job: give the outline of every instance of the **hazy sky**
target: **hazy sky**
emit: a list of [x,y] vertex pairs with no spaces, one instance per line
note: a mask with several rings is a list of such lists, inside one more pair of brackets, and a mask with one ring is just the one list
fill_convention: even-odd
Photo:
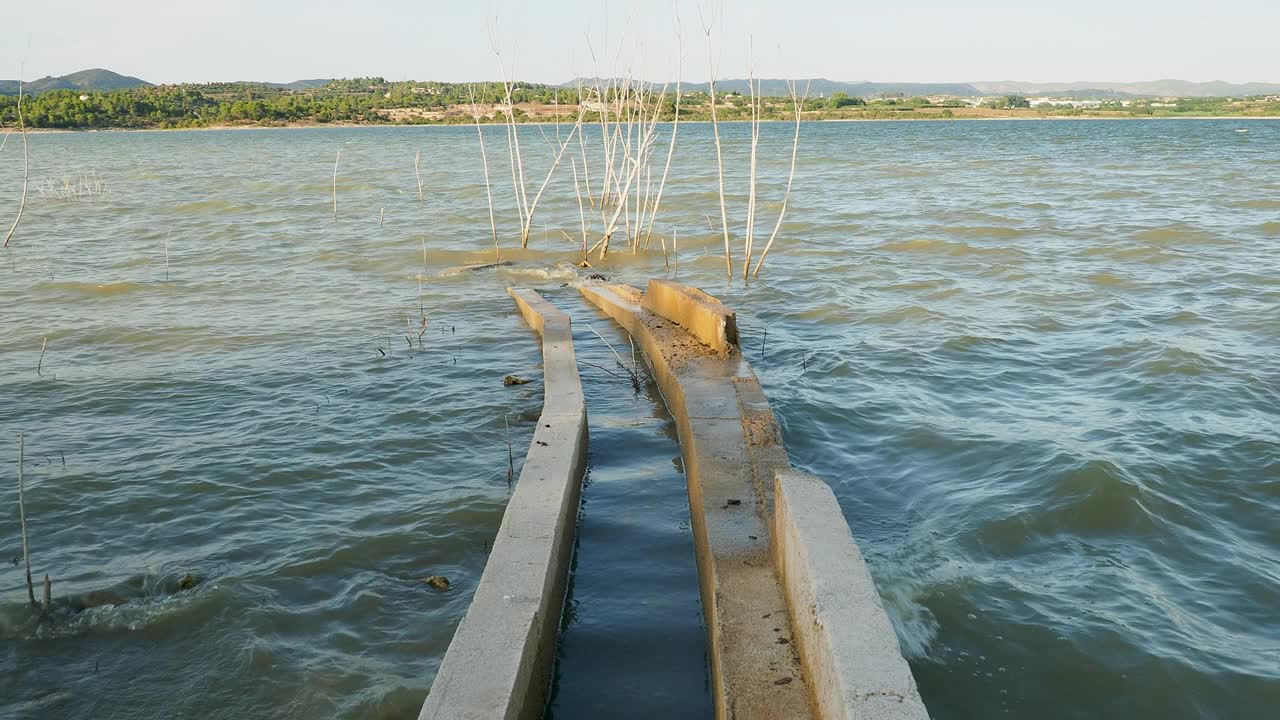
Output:
[[[154,82],[229,80],[288,81],[305,78],[377,75],[392,79],[479,80],[499,75],[487,28],[497,16],[497,33],[521,80],[560,82],[578,75],[617,73],[612,58],[593,67],[589,47],[604,56],[606,6],[609,44],[635,65],[637,75],[652,79],[674,78],[677,67],[675,7],[670,1],[494,0],[370,0],[363,2],[319,0],[59,0],[55,2],[17,2],[5,9],[0,27],[0,78],[16,78],[24,60],[27,79],[99,66]],[[774,77],[824,77],[837,80],[949,82],[1010,79],[1041,81],[1178,79],[1280,82],[1280,0],[902,0],[876,3],[833,0],[727,0],[714,33],[721,48],[719,77],[744,77],[751,37],[759,75]],[[708,76],[707,48],[697,10],[711,4],[687,0],[678,3],[683,29],[685,79],[701,81]]]

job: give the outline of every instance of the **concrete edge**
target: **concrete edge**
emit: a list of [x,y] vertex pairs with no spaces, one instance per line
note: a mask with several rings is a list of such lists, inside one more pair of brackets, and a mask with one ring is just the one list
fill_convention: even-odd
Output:
[[795,639],[818,718],[841,720],[927,720],[929,716],[873,580],[830,486],[819,478],[793,470],[779,470],[775,475],[775,511],[772,537],[774,562],[783,584]]
[[695,337],[719,353],[729,353],[738,347],[739,340],[736,322],[736,314],[716,298],[696,288],[676,282],[652,277],[642,298],[643,307],[653,313],[679,325]]
[[544,366],[544,406],[522,470],[506,509],[487,562],[467,612],[456,631],[419,715],[420,720],[534,720],[542,716],[548,695],[575,534],[582,479],[585,471],[588,433],[585,400],[577,370],[570,318],[531,290],[510,289],[510,293],[525,319],[541,334]]

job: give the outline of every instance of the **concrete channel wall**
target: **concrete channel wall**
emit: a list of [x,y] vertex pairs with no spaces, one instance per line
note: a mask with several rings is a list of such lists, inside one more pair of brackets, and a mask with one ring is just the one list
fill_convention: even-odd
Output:
[[901,654],[898,640],[864,561],[830,487],[818,477],[794,471],[780,471],[776,473],[773,547],[775,567],[781,578],[796,635],[795,640],[818,716],[825,719],[925,720],[928,716],[908,665]]
[[542,337],[544,376],[544,406],[525,461],[468,612],[457,629],[419,716],[420,720],[533,720],[543,715],[554,662],[555,643],[561,619],[585,465],[588,434],[585,401],[578,374],[569,317],[531,290],[511,290],[511,294],[525,319]]
[[687,478],[717,718],[735,720],[928,718],[873,582],[829,487],[822,480],[792,472],[777,422],[754,373],[739,350],[735,315],[716,299],[696,289],[661,280],[651,280],[646,293],[624,285],[587,285],[580,292],[628,331],[645,354],[666,403],[678,427]]

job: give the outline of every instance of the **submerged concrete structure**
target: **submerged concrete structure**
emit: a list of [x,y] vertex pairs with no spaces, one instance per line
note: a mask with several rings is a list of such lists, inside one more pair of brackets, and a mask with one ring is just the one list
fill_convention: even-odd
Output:
[[620,324],[644,351],[668,408],[677,423],[684,460],[708,642],[717,719],[776,720],[813,718],[922,720],[928,716],[877,591],[831,490],[822,480],[791,471],[779,426],[755,375],[740,353],[735,314],[713,297],[678,283],[651,279],[646,293],[622,284],[581,286],[582,294]]
[[588,432],[585,401],[578,373],[569,317],[531,290],[512,290],[511,294],[527,322],[541,335],[544,366],[544,405],[526,459],[467,614],[458,627],[420,713],[420,720],[533,720],[542,716],[550,681],[576,527],[582,479],[585,471]]

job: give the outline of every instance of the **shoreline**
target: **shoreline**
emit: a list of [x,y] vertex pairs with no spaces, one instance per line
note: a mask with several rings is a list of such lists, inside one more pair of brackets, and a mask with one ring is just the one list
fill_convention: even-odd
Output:
[[[1140,121],[1280,121],[1280,116],[1119,116],[1095,116],[1056,116],[930,117],[894,118],[818,118],[802,120],[803,124],[824,123],[886,123],[1023,121],[1028,122],[1057,121],[1108,121],[1117,122]],[[28,128],[26,134],[79,134],[112,133],[236,131],[319,129],[382,128],[476,127],[476,123],[298,123],[282,125],[219,125],[185,128],[133,128],[117,127],[76,129],[66,128]],[[553,121],[519,122],[520,126],[536,126],[555,125]],[[795,119],[761,119],[760,123],[776,123],[793,124]],[[682,120],[681,124],[711,124],[711,120]],[[719,123],[724,125],[749,123],[749,120],[724,120]],[[17,128],[4,128],[0,136],[19,132]],[[506,123],[481,123],[482,126],[506,127]],[[659,124],[671,124],[670,120]]]

